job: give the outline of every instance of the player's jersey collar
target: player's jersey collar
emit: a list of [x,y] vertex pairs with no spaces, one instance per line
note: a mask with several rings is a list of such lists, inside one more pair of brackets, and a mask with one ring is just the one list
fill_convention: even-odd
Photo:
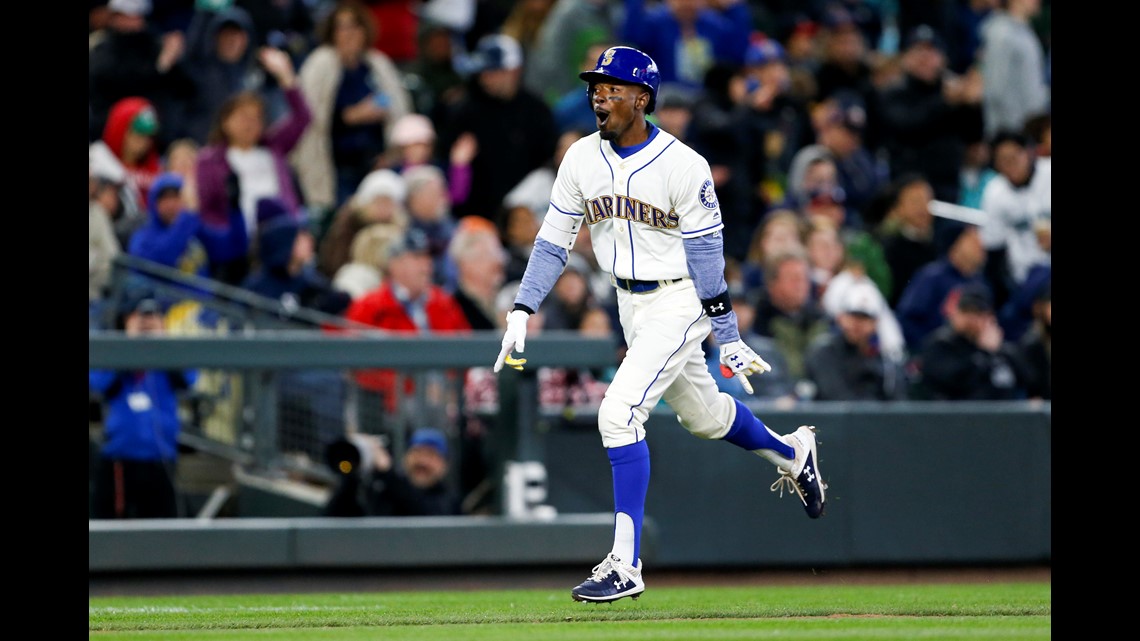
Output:
[[652,143],[660,131],[658,127],[651,122],[647,120],[646,123],[649,133],[646,141],[638,144],[626,147],[617,146],[611,142],[610,145],[614,152],[620,157],[624,159],[629,157],[648,146]]

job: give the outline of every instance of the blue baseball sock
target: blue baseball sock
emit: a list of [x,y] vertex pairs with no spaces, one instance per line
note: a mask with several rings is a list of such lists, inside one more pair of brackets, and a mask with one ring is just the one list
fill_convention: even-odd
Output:
[[772,450],[786,458],[795,458],[794,449],[776,438],[775,434],[742,403],[738,400],[734,399],[736,406],[736,415],[730,430],[722,439],[743,449],[751,451],[766,449]]
[[650,474],[649,450],[646,441],[642,440],[631,445],[607,449],[612,469],[615,510],[615,534],[614,551],[624,561],[632,565],[638,564],[640,549],[640,538],[644,514],[644,509]]

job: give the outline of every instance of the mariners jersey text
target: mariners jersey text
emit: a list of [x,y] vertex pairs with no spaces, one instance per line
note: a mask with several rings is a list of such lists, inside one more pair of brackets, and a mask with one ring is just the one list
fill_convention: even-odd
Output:
[[606,219],[613,218],[623,219],[650,225],[655,228],[668,229],[678,228],[679,218],[675,210],[665,211],[648,203],[623,195],[604,195],[587,201],[586,223],[592,225]]

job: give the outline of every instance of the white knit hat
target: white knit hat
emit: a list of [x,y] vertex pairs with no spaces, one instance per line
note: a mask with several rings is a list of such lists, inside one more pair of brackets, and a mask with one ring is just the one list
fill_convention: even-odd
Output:
[[406,186],[402,177],[394,171],[387,169],[380,169],[370,173],[362,180],[353,197],[354,205],[359,206],[365,206],[377,197],[387,196],[402,204],[406,197]]

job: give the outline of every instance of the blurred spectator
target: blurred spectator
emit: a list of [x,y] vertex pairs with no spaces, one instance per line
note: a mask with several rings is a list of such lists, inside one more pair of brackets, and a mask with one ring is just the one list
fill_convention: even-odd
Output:
[[369,45],[397,65],[406,65],[417,58],[417,38],[420,21],[419,2],[415,0],[364,0],[363,4],[370,13],[376,28],[370,34]]
[[[791,188],[789,182],[793,159],[799,149],[814,139],[810,117],[805,104],[792,96],[790,81],[784,50],[775,40],[765,39],[753,43],[746,49],[742,73],[730,80],[729,93],[735,105],[734,116],[737,120],[735,135],[743,138],[749,179],[753,194],[760,199],[753,201],[753,207],[762,211],[778,204],[775,196]],[[734,217],[747,215],[748,211],[736,213],[724,211],[725,224],[729,225]],[[744,219],[735,224],[749,229],[755,221]]]
[[111,281],[113,261],[122,251],[111,222],[111,216],[104,207],[99,196],[100,191],[105,189],[101,178],[96,177],[92,167],[89,184],[89,329],[103,329],[104,310]]
[[[380,287],[353,302],[344,313],[346,319],[398,333],[425,333],[466,331],[471,329],[462,309],[451,294],[433,283],[433,265],[426,236],[420,230],[410,229],[399,239],[389,244],[385,273]],[[364,406],[360,408],[363,423],[374,423],[379,416],[394,416],[402,410],[402,401],[413,397],[414,387],[412,379],[393,370],[374,370],[354,371],[354,376],[361,389]]]
[[[552,106],[570,91],[582,92],[581,80],[576,75],[583,69],[573,62],[585,58],[592,69],[601,52],[590,55],[589,50],[598,46],[608,47],[614,40],[614,28],[617,23],[614,3],[603,0],[555,0],[538,31],[534,45],[529,49],[523,75],[524,86]],[[591,121],[588,131],[595,124]]]
[[960,173],[960,187],[958,204],[977,209],[982,209],[982,196],[989,181],[998,173],[992,168],[991,157],[991,146],[985,141],[976,141],[967,146]]
[[596,304],[590,289],[591,271],[589,264],[577,253],[569,252],[566,263],[561,274],[555,283],[545,304],[545,321],[543,326],[545,330],[574,330],[578,328],[587,309]]
[[410,167],[404,171],[403,176],[407,190],[405,201],[411,227],[422,231],[428,238],[434,265],[435,280],[437,284],[448,286],[453,285],[454,277],[448,261],[448,247],[456,231],[456,222],[452,216],[445,175],[437,166],[427,164]]
[[[167,123],[174,122],[167,112],[174,105],[191,98],[193,85],[182,60],[185,47],[184,35],[176,30],[161,34],[149,25],[147,17],[151,11],[151,0],[111,0],[107,4],[109,12],[105,30],[89,52],[88,97],[92,116],[90,141],[95,141],[98,132],[104,132],[113,105],[122,99],[130,97],[145,98],[157,112],[157,120]],[[160,140],[158,145],[160,153],[169,140]],[[177,128],[171,128],[172,135]]]
[[1051,162],[1051,114],[1047,113],[1031,117],[1027,120],[1023,132],[1026,138],[1032,143],[1037,160]]
[[813,298],[821,302],[831,279],[843,269],[846,261],[846,253],[837,228],[831,220],[823,217],[816,217],[808,223],[803,240],[810,266],[810,276],[812,283]]
[[986,213],[986,223],[982,227],[982,239],[988,253],[987,276],[995,288],[995,303],[999,309],[1008,298],[1009,293],[1025,282],[1026,276],[1032,265],[1048,261],[1050,255],[1038,241],[1038,224],[1051,222],[1051,163],[1037,161],[1028,140],[1020,134],[1002,132],[993,141],[993,164],[998,173],[987,185],[982,195],[981,209]]
[[149,101],[141,97],[131,96],[118,101],[111,107],[101,139],[93,144],[105,145],[126,171],[126,181],[136,189],[135,199],[143,209],[147,203],[147,195],[155,178],[161,171],[160,160],[161,156],[156,139],[159,127],[156,111]]
[[[89,373],[89,389],[98,395],[104,407],[103,436],[98,466],[94,474],[94,493],[91,517],[95,519],[173,518],[182,516],[175,481],[182,419],[179,412],[180,394],[194,385],[198,376],[197,370],[146,370],[126,371],[91,369]],[[129,337],[152,337],[165,335],[164,312],[157,300],[143,292],[128,299],[118,321],[119,328]]]
[[976,283],[990,289],[983,272],[987,260],[978,225],[941,217],[935,224],[934,241],[939,258],[919,268],[902,292],[895,310],[909,350],[913,355],[919,351],[928,335],[944,323],[947,316],[948,296],[956,288],[967,283]]
[[278,302],[284,312],[291,313],[303,308],[338,316],[346,310],[352,299],[349,294],[333,287],[329,279],[315,269],[314,239],[305,222],[287,209],[279,198],[263,198],[257,202],[257,262],[241,286],[249,291]]
[[754,389],[754,394],[749,395],[735,377],[726,377],[722,374],[718,348],[711,333],[706,340],[704,347],[707,363],[719,390],[741,400],[756,398],[776,401],[783,404],[791,404],[796,400],[794,381],[791,377],[785,358],[772,338],[758,334],[752,328],[755,317],[755,307],[742,296],[733,296],[732,301],[732,309],[736,312],[738,329],[742,340],[773,367],[770,372],[755,374],[748,378]]
[[798,207],[805,221],[810,223],[818,218],[826,219],[834,225],[842,242],[848,264],[858,264],[885,296],[889,296],[894,286],[890,269],[886,261],[881,244],[870,232],[863,229],[861,224],[854,222],[846,203],[846,192],[838,183],[837,166],[829,155],[822,155],[809,163],[804,171],[803,182],[797,185],[797,191],[804,193],[804,200]]
[[523,61],[521,47],[513,38],[503,35],[490,35],[481,39],[469,63],[473,78],[467,82],[467,95],[450,109],[444,120],[445,128],[440,131],[439,149],[451,149],[457,140],[466,133],[474,134],[478,150],[471,162],[471,189],[468,198],[454,207],[453,213],[458,220],[470,214],[493,218],[507,193],[531,171],[549,162],[554,153],[557,135],[552,114],[546,103],[520,86]]
[[764,288],[764,269],[768,262],[769,258],[787,250],[796,249],[806,251],[803,242],[803,221],[795,211],[787,209],[775,209],[766,214],[754,231],[745,261],[741,266],[741,280],[743,288],[750,300],[755,301]]
[[508,258],[505,277],[507,282],[513,282],[520,281],[524,272],[545,212],[539,215],[524,204],[512,202],[506,206],[502,216],[501,233]]
[[[463,80],[452,62],[457,50],[455,43],[459,40],[450,28],[425,12],[421,17],[418,38],[418,52],[415,60],[402,65],[406,82],[414,100],[415,112],[426,115],[437,125],[443,112],[463,95]],[[429,0],[424,6],[425,10],[433,3]]]
[[147,221],[146,211],[138,200],[137,189],[129,180],[125,170],[106,145],[100,141],[89,145],[89,201],[97,203],[111,222],[117,242],[121,248],[127,247],[134,232]]
[[[821,306],[830,319],[835,321],[842,312],[844,304],[853,291],[864,292],[864,298],[873,298],[878,300],[878,308],[876,328],[876,349],[887,359],[900,363],[904,362],[907,355],[905,340],[901,328],[893,311],[888,305],[886,299],[858,263],[846,263],[842,270],[832,277],[820,302]],[[868,291],[866,285],[871,285],[873,292]]]
[[403,235],[403,231],[398,226],[382,223],[373,223],[359,230],[354,237],[350,249],[350,260],[336,271],[332,280],[332,286],[349,294],[354,300],[381,286],[387,258],[387,245]]
[[981,26],[981,64],[983,80],[983,102],[986,138],[992,138],[1002,131],[1021,131],[1029,118],[1047,111],[1049,107],[1049,88],[1046,83],[1045,55],[1042,43],[1029,22],[1041,11],[1041,0],[1003,0]]
[[502,319],[495,309],[495,299],[505,279],[506,254],[495,228],[488,220],[487,226],[466,225],[450,239],[447,254],[456,269],[456,280],[453,291],[453,295],[472,330],[500,329]]
[[1027,397],[1031,399],[1051,400],[1051,286],[1047,283],[1039,292],[1035,298],[1032,309],[1033,322],[1029,330],[1021,336],[1017,343],[1021,361],[1025,368],[1026,379],[1025,384]]
[[436,130],[428,117],[418,113],[409,113],[399,118],[392,127],[387,164],[392,170],[402,174],[413,168],[425,165],[431,165],[446,171],[445,187],[450,205],[462,202],[468,197],[471,187],[471,161],[477,151],[477,142],[472,134],[461,135],[452,146],[446,164],[435,157]]
[[998,320],[1008,340],[1015,341],[1019,340],[1035,319],[1035,305],[1042,291],[1049,289],[1051,281],[1051,223],[1048,219],[1035,222],[1034,227],[1039,245],[1045,253],[1044,259],[1030,266],[1022,283],[1013,290],[1005,304],[998,308]]
[[841,5],[833,4],[825,11],[822,21],[822,60],[816,73],[817,91],[815,98],[820,101],[830,98],[837,92],[842,91],[854,94],[864,106],[873,102],[874,87],[871,80],[872,72],[867,53],[868,44],[854,17]]
[[[499,33],[512,37],[519,43],[523,51],[524,58],[529,60],[537,44],[539,34],[552,8],[555,0],[517,0],[500,27]],[[534,93],[541,96],[539,92]]]
[[662,82],[680,82],[695,88],[702,86],[706,72],[716,63],[743,64],[752,28],[752,21],[748,4],[741,0],[716,0],[709,2],[698,0],[668,0],[647,6],[646,0],[624,0],[624,16],[619,34],[622,40],[648,54],[658,64]]
[[786,362],[789,377],[797,383],[807,375],[804,360],[807,347],[815,337],[828,331],[830,321],[820,305],[811,296],[811,285],[808,261],[804,250],[794,249],[778,253],[768,258],[764,271],[765,287],[764,294],[756,306],[756,316],[752,328],[756,333],[773,339]]
[[161,163],[164,171],[175,173],[179,175],[187,187],[185,196],[194,200],[188,201],[188,207],[197,211],[197,177],[196,173],[197,159],[200,149],[199,143],[190,138],[181,138],[174,141],[169,145]]
[[343,204],[333,216],[327,231],[318,243],[318,269],[329,278],[333,277],[344,264],[348,262],[355,237],[360,230],[374,224],[384,224],[396,227],[401,233],[408,228],[410,221],[405,205],[407,190],[404,180],[399,174],[387,169],[378,169],[367,175],[351,198]]
[[694,114],[693,110],[697,100],[697,93],[679,85],[668,85],[659,89],[658,97],[653,115],[659,127],[683,142],[689,140],[689,133]]
[[923,25],[912,30],[904,41],[902,60],[904,79],[900,85],[880,90],[875,110],[880,145],[888,152],[891,177],[914,171],[926,176],[939,200],[954,203],[958,202],[960,173],[966,147],[972,142],[982,139],[983,128],[981,104],[982,94],[981,76],[975,67],[960,77],[946,71],[945,46],[941,37],[929,26]]
[[928,206],[933,197],[933,190],[929,183],[921,174],[907,173],[897,177],[889,188],[887,215],[875,231],[883,248],[884,257],[889,267],[894,285],[886,298],[891,308],[896,307],[903,291],[920,268],[939,257],[934,242],[934,218]]
[[[294,185],[294,178],[286,157],[310,123],[312,116],[306,100],[298,87],[292,63],[288,55],[279,49],[264,48],[258,51],[259,61],[284,90],[290,109],[289,114],[271,124],[267,123],[265,100],[257,93],[245,91],[229,97],[217,114],[206,146],[200,150],[197,167],[200,212],[204,222],[215,225],[229,225],[228,214],[235,207],[241,210],[248,230],[256,230],[256,202],[261,198],[278,197],[291,212],[299,212],[302,202]],[[210,259],[213,278],[232,285],[238,285],[247,275],[251,258],[248,246],[242,254],[211,254]]]
[[1001,0],[961,0],[956,3],[956,18],[947,39],[953,43],[949,58],[949,68],[956,73],[962,73],[980,62],[981,34],[982,25],[997,7],[1001,4]]
[[188,45],[186,69],[194,82],[195,90],[193,97],[185,103],[179,135],[188,137],[203,145],[207,143],[213,119],[228,98],[244,90],[259,92],[266,101],[270,115],[285,110],[284,99],[279,86],[269,86],[265,71],[257,64],[255,54],[259,37],[249,13],[240,7],[231,6],[214,11],[202,7],[196,10],[187,34]]
[[909,385],[901,359],[891,358],[880,349],[877,332],[879,315],[883,310],[883,299],[872,283],[864,282],[847,288],[832,331],[816,338],[808,348],[805,359],[806,376],[815,385],[812,400],[838,400],[843,401],[866,400],[880,401],[903,400],[907,398]]
[[366,516],[436,516],[461,514],[460,494],[449,483],[450,465],[448,439],[440,429],[425,427],[413,431],[399,465],[394,465],[391,454],[377,435],[353,433],[348,438],[332,442],[326,450],[328,463],[336,475],[336,486],[323,511],[324,516],[341,517]]
[[231,210],[229,225],[222,227],[205,222],[196,211],[188,208],[186,195],[188,188],[179,174],[167,172],[159,175],[152,185],[148,200],[148,222],[137,230],[131,238],[128,248],[128,254],[174,269],[191,276],[208,277],[210,272],[209,256],[226,254],[241,251],[248,245],[247,233],[240,211]]
[[863,143],[863,134],[868,122],[868,116],[864,105],[857,96],[845,90],[840,90],[824,101],[817,107],[818,112],[816,136],[816,144],[803,147],[798,151],[792,162],[792,176],[798,175],[796,169],[801,158],[814,158],[818,147],[825,149],[836,164],[838,183],[844,189],[846,214],[845,224],[850,227],[865,227],[865,213],[873,198],[886,180],[887,169],[879,164]]
[[1026,377],[1015,345],[1005,340],[993,312],[992,295],[983,284],[963,284],[951,293],[947,306],[947,321],[930,335],[923,343],[917,359],[919,376],[912,394],[918,397],[936,400],[1012,400],[1024,398]]
[[323,213],[335,211],[352,195],[366,175],[378,168],[395,122],[413,109],[412,99],[394,62],[385,54],[369,45],[375,38],[377,27],[366,7],[356,0],[340,0],[318,27],[320,44],[306,57],[299,70],[299,83],[314,117],[290,157],[308,206]]

